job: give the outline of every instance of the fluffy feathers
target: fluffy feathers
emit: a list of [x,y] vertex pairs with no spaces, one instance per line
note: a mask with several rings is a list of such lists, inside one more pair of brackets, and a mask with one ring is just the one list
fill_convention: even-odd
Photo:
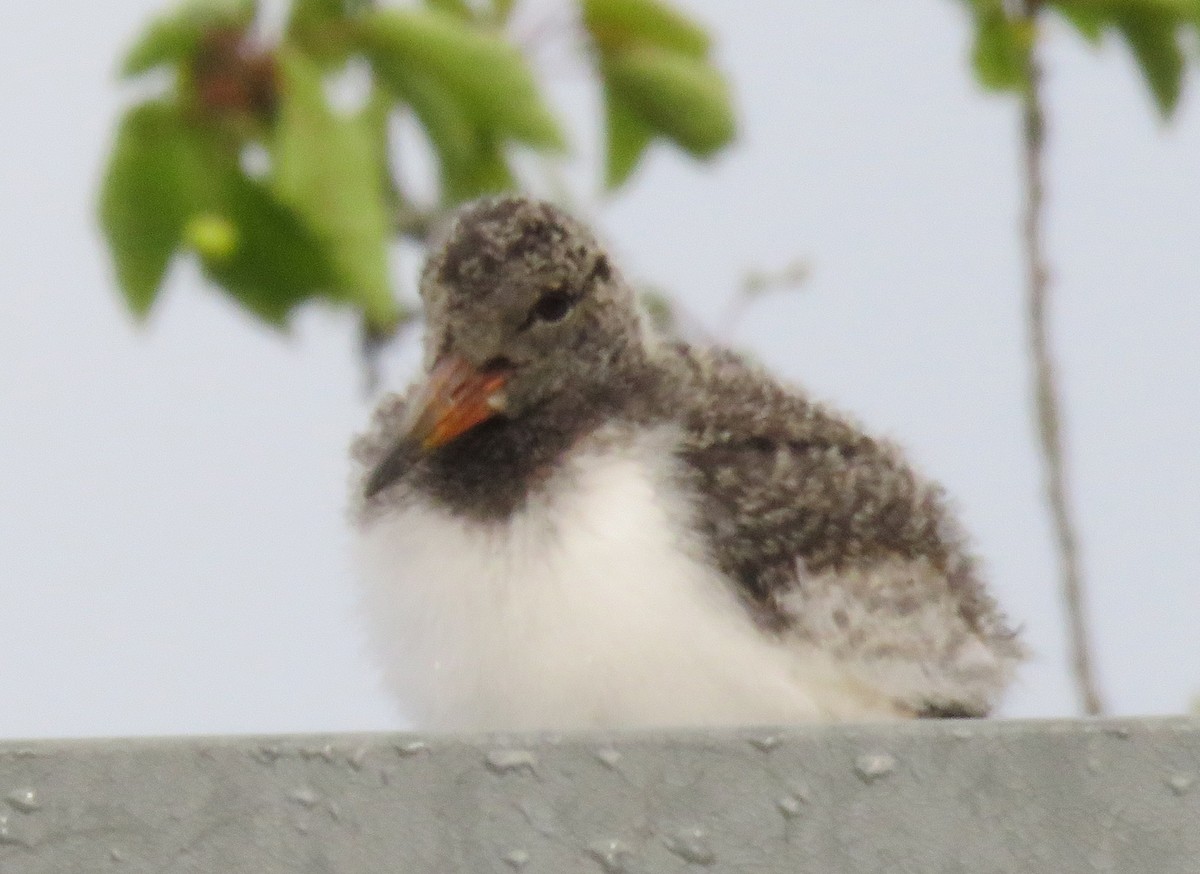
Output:
[[[987,591],[937,488],[912,471],[898,449],[727,352],[664,344],[647,334],[630,290],[586,228],[544,203],[501,197],[466,209],[432,257],[421,285],[427,308],[426,365],[449,353],[483,366],[499,361],[512,371],[513,402],[507,411],[431,452],[414,452],[394,484],[368,500],[355,492],[368,622],[390,684],[423,727],[482,729],[768,722],[932,715],[984,715],[995,705],[1023,652]],[[402,398],[387,399],[355,451],[362,479],[401,442]],[[558,295],[548,318],[546,294]]]

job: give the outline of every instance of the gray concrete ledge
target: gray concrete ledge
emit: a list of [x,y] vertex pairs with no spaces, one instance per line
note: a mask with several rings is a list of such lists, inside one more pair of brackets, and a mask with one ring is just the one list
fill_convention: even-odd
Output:
[[546,874],[697,871],[884,874],[1065,874],[1105,872],[1196,874],[1200,871],[1200,721],[1170,719],[1092,722],[952,722],[705,732],[469,738],[369,735],[0,742],[0,873],[61,874],[68,872],[203,872],[207,874],[411,874],[467,872]]

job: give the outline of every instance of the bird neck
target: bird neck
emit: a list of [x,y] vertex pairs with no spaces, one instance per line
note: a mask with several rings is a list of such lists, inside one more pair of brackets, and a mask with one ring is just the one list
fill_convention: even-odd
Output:
[[525,506],[529,498],[544,488],[573,447],[600,428],[617,423],[636,423],[649,420],[661,405],[655,400],[662,390],[662,372],[643,358],[609,374],[604,383],[570,390],[516,417],[498,417],[483,423],[428,455],[413,473],[416,488],[454,514],[484,522],[502,522]]

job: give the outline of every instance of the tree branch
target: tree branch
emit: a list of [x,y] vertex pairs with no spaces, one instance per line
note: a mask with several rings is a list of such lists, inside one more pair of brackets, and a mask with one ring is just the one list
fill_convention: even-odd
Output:
[[1043,246],[1045,209],[1043,160],[1045,140],[1045,116],[1041,86],[1041,72],[1035,27],[1039,0],[1025,0],[1025,14],[1034,36],[1027,55],[1027,85],[1023,107],[1023,174],[1026,199],[1023,232],[1027,271],[1028,340],[1035,381],[1035,413],[1045,475],[1045,485],[1058,553],[1062,596],[1066,613],[1071,666],[1083,710],[1090,715],[1102,714],[1104,707],[1095,678],[1084,605],[1084,590],[1076,531],[1068,495],[1065,456],[1060,424],[1060,405],[1056,370],[1051,353],[1047,313],[1050,288],[1049,271]]

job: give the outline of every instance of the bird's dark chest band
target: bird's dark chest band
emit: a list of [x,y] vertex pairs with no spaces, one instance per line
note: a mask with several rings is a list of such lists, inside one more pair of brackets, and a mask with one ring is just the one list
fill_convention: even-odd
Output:
[[497,419],[482,424],[455,441],[434,451],[416,465],[412,473],[412,487],[455,515],[483,522],[503,522],[522,510],[532,497],[544,489],[562,464],[577,440],[578,435],[554,428],[533,429],[517,427],[507,420]]

